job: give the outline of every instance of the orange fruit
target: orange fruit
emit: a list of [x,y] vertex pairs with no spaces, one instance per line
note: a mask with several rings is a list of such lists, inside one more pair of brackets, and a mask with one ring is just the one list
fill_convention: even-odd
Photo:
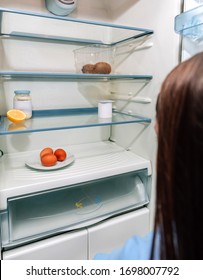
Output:
[[16,109],[12,109],[7,112],[7,117],[11,122],[15,123],[19,123],[25,120],[26,119],[26,115],[23,111]]
[[41,158],[41,162],[43,166],[48,166],[46,167],[53,166],[57,163],[57,159],[55,155],[51,154],[47,154],[42,157]]
[[57,158],[58,161],[64,161],[65,160],[67,155],[65,151],[66,150],[64,150],[60,148],[56,150],[55,150],[54,154]]
[[45,155],[49,154],[53,154],[53,149],[49,147],[47,147],[43,149],[40,153],[40,158],[41,158]]

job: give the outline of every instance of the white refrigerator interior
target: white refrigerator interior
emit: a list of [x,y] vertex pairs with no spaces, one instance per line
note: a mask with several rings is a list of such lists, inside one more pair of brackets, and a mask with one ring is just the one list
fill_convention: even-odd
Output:
[[[129,0],[78,0],[76,9],[67,16],[57,16],[50,13],[46,8],[44,0],[20,0],[12,1],[0,0],[1,27],[0,59],[0,148],[1,152],[0,163],[0,193],[1,259],[92,259],[97,252],[108,252],[121,245],[134,234],[144,235],[152,229],[154,216],[155,188],[156,135],[154,131],[156,101],[162,81],[170,70],[179,62],[180,52],[180,35],[174,32],[174,17],[181,13],[182,0],[143,0],[139,1]],[[14,90],[29,90],[32,98],[33,113],[32,118],[16,125],[7,119],[6,112],[13,107]],[[58,163],[52,170],[42,166],[39,159],[40,152],[44,147],[61,148],[67,151],[68,157],[64,163]],[[85,64],[97,64],[97,60],[109,62],[111,73],[84,73],[80,70]],[[107,118],[99,118],[98,113],[98,103],[105,100],[112,101],[112,115]]]

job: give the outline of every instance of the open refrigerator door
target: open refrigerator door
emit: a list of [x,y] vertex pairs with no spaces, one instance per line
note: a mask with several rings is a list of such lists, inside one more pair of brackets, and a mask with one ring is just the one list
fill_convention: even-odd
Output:
[[176,32],[180,34],[182,37],[182,46],[181,59],[182,61],[189,58],[195,54],[199,52],[203,51],[203,1],[201,0],[185,0],[184,3],[183,8],[183,12],[177,16],[176,15],[175,22],[175,28]]

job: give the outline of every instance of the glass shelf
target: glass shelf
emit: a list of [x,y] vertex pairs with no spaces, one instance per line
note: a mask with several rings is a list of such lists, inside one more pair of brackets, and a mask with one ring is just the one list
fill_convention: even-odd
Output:
[[97,80],[102,81],[121,80],[119,79],[128,80],[143,80],[148,81],[152,79],[152,75],[133,75],[113,74],[76,74],[71,73],[49,72],[30,72],[10,71],[0,71],[0,77],[4,79],[52,79],[50,80],[57,79],[63,79],[72,81],[73,80]]
[[184,12],[179,15],[175,17],[175,32],[182,35],[183,36],[188,37],[196,41],[197,40],[202,40],[203,38],[203,5],[202,5],[188,11]]
[[[2,18],[2,22],[0,30],[0,36],[7,36],[16,38],[39,39],[49,41],[51,40],[66,43],[64,42],[82,44],[98,44],[111,46],[148,35],[154,34],[152,30],[120,25],[110,24],[102,22],[88,21],[69,17],[57,16],[46,13],[39,13],[27,11],[11,9],[8,9],[0,7],[0,13]],[[61,33],[62,29],[60,24],[63,24],[63,29],[66,33]],[[29,23],[30,17],[34,23],[30,25]],[[48,28],[46,27],[53,23],[53,28]],[[12,21],[16,24],[9,26]],[[32,32],[29,28],[33,28]]]
[[14,134],[23,133],[45,131],[57,130],[90,127],[113,125],[135,123],[150,123],[152,119],[144,117],[135,115],[131,115],[113,110],[113,114],[112,119],[98,119],[98,108],[78,108],[76,109],[70,109],[48,110],[43,110],[33,111],[33,117],[19,124],[14,124],[9,121],[6,116],[1,116],[0,123],[0,135]]

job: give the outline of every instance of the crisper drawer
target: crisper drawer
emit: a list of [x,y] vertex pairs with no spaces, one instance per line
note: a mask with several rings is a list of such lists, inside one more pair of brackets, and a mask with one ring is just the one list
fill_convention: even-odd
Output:
[[106,218],[129,210],[138,208],[145,205],[149,202],[147,191],[149,182],[149,178],[146,170],[128,173],[103,179],[91,181],[80,184],[65,187],[43,192],[33,193],[25,196],[21,196],[8,199],[8,206],[7,213],[4,212],[2,219],[3,237],[3,248],[12,247],[59,233],[91,225]]

